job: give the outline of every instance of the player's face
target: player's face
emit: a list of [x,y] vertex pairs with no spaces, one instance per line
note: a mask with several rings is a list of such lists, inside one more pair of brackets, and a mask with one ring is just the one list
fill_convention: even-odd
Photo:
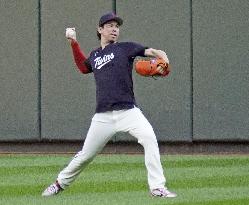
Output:
[[101,35],[101,39],[107,42],[114,43],[112,42],[117,42],[119,35],[119,26],[117,22],[115,21],[111,21],[107,23],[102,27],[99,27],[99,32]]

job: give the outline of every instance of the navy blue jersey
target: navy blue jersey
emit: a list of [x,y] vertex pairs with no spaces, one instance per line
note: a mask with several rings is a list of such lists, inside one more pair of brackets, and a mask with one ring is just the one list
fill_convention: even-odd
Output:
[[144,54],[146,47],[136,43],[130,42],[124,42],[120,43],[114,43],[107,45],[102,51],[102,48],[99,48],[91,52],[89,57],[86,61],[87,66],[94,74],[95,79],[96,83],[96,113],[102,112],[125,109],[129,109],[134,107],[136,103],[133,90],[133,85],[132,74],[133,62],[136,56],[144,56]]

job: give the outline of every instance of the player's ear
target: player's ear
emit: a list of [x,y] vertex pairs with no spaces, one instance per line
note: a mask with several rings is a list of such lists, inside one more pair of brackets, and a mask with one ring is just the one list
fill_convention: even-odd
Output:
[[103,27],[98,27],[97,30],[101,35],[103,28]]

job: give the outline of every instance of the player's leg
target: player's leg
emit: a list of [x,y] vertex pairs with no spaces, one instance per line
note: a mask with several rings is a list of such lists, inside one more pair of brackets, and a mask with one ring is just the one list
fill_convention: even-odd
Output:
[[[59,174],[57,178],[57,182],[56,183],[51,185],[52,186],[56,189],[58,187],[64,189],[72,183],[80,173],[93,159],[103,148],[109,140],[114,134],[115,131],[112,122],[108,120],[108,114],[104,115],[105,114],[95,114],[94,118],[93,119],[83,146],[82,150],[76,154],[68,165],[68,166],[63,169]],[[56,193],[51,194],[46,192],[46,189],[43,194],[43,196],[48,196],[56,194]]]
[[159,150],[157,140],[152,127],[151,125],[138,108],[134,108],[127,111],[129,113],[126,118],[125,117],[121,123],[122,123],[123,131],[127,131],[138,140],[138,144],[139,142],[144,148],[145,159],[145,163],[148,173],[148,183],[150,187],[150,189],[159,188],[163,188],[165,184],[165,178],[163,172],[162,166],[161,166]]
[[63,169],[58,176],[57,180],[63,189],[65,189],[78,175],[93,159],[103,148],[109,140],[113,135],[114,134],[114,130],[112,125],[108,123],[104,123],[96,121],[92,121],[92,123],[89,130],[82,150],[75,155],[75,156],[66,168]]
[[139,108],[135,108],[127,111],[126,116],[120,122],[119,127],[119,131],[128,132],[136,138],[137,138],[139,143],[144,147],[145,159],[145,164],[147,169],[148,175],[148,183],[151,191],[154,190],[160,190],[160,192],[167,192],[168,196],[166,197],[173,197],[176,195],[170,192],[165,188],[165,184],[166,180],[164,176],[162,165],[161,165],[159,149],[156,137],[152,127]]

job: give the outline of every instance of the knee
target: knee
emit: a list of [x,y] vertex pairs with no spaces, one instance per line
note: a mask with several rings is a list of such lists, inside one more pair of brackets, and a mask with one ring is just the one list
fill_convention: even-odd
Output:
[[142,145],[143,147],[152,146],[158,146],[158,143],[156,137],[154,133],[147,133],[145,134],[141,137],[138,139],[138,143]]

